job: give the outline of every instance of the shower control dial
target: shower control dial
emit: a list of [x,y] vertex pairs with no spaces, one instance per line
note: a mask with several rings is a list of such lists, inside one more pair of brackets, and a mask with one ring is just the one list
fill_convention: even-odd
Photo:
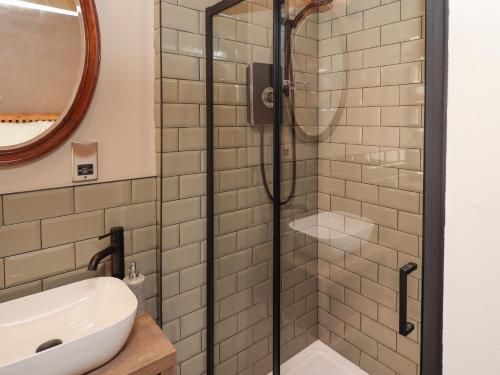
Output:
[[262,101],[264,105],[268,108],[272,109],[274,106],[274,91],[272,87],[268,87],[262,91]]

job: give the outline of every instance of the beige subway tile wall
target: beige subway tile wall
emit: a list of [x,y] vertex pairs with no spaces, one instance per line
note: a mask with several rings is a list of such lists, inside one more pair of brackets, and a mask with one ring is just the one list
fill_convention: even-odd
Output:
[[[162,281],[162,315],[163,329],[177,349],[177,374],[202,374],[205,370],[206,293],[205,284],[206,273],[205,196],[205,129],[203,125],[205,121],[204,44],[204,9],[218,1],[204,1],[157,1],[155,9],[157,18],[156,41],[157,64],[156,123],[157,128],[158,208],[159,237],[161,242]],[[229,74],[223,70],[219,74]]]
[[0,303],[95,276],[110,274],[109,262],[103,262],[96,273],[87,271],[88,264],[92,256],[109,245],[109,239],[100,241],[96,238],[105,233],[113,226],[125,226],[125,238],[126,268],[132,261],[137,263],[138,271],[146,275],[146,288],[147,310],[156,319],[158,295],[157,278],[156,197],[156,177],[147,178],[14,194],[8,194],[0,197],[2,204],[0,219]]
[[[319,211],[335,218],[336,228],[327,227],[331,235],[319,245],[319,338],[371,374],[417,374],[420,361],[420,270],[409,277],[409,317],[417,329],[406,338],[398,334],[398,268],[410,261],[416,262],[421,268],[422,214],[424,67],[425,50],[424,29],[424,0],[383,1],[376,0],[336,1],[333,10],[320,15],[320,92],[325,102],[347,114],[345,123],[332,122],[330,136],[319,143]],[[340,49],[331,47],[338,44],[339,38],[345,42]],[[353,52],[360,56],[353,61]]]

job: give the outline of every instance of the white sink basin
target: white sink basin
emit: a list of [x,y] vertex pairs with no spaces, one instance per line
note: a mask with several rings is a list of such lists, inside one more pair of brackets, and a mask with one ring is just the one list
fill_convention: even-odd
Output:
[[[2,342],[0,352],[0,375],[80,375],[102,365],[114,357],[125,343],[131,331],[135,318],[137,303],[136,297],[124,283],[116,278],[103,277],[86,280],[16,300],[0,304],[0,338]],[[36,354],[37,348],[42,344],[57,339],[63,342]]]

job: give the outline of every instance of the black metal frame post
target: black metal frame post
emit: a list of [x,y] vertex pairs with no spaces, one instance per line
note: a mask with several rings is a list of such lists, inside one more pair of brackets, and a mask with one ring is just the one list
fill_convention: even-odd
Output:
[[426,0],[426,89],[425,100],[424,195],[423,265],[422,319],[421,346],[421,375],[442,375],[442,340],[443,318],[443,288],[444,254],[445,196],[446,151],[447,105],[448,11],[448,0]]
[[[164,149],[163,124],[163,107],[164,97],[162,72],[160,72],[159,84],[160,88],[159,92],[160,98],[159,108],[160,134],[160,142],[159,153],[160,151],[159,164],[160,162],[157,179],[160,179],[160,189],[157,189],[157,201],[160,206],[157,221],[157,225],[159,229],[157,236],[158,241],[156,255],[156,259],[158,267],[157,275],[158,275],[156,284],[159,298],[157,305],[157,322],[161,328],[163,325],[163,310],[162,306],[163,290],[163,285],[162,281],[163,271],[162,252],[164,239],[162,235],[163,221],[162,204],[163,206],[163,191],[162,187],[163,173],[163,159],[162,154]],[[159,45],[158,47],[160,71],[163,64],[163,56],[161,48],[163,39],[162,26],[160,21],[159,30]],[[162,11],[162,1],[159,2],[157,12],[160,12],[156,16],[161,17]]]
[[207,163],[206,174],[206,194],[207,228],[206,226],[207,246],[207,268],[206,272],[207,296],[207,349],[206,370],[208,375],[214,375],[214,271],[214,155],[214,147],[213,124],[214,119],[213,110],[214,101],[213,96],[214,85],[213,78],[213,14],[207,8],[206,13],[206,109],[207,125],[206,144],[207,150],[206,159]]
[[273,375],[280,375],[281,358],[280,347],[281,318],[280,314],[281,300],[281,122],[282,100],[283,92],[282,88],[281,61],[282,52],[281,45],[281,25],[282,21],[281,10],[282,0],[274,0],[273,7],[273,73],[274,103],[273,136]]

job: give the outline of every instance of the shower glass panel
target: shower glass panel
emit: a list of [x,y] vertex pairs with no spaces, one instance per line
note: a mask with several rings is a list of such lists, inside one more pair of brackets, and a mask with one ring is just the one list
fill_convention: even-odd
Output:
[[420,364],[423,167],[424,64],[425,44],[423,32],[423,1],[392,1],[384,5],[370,1],[337,1],[291,0],[284,3],[284,80],[282,141],[282,200],[293,185],[293,161],[296,160],[295,192],[289,203],[282,205],[281,226],[281,358],[283,374],[418,374]]
[[[273,218],[272,201],[267,194],[263,180],[272,194],[273,172],[273,127],[272,90],[268,89],[269,95],[263,98],[263,91],[272,86],[273,40],[273,15],[272,2],[260,1],[243,1],[239,2],[223,2],[221,11],[212,17],[213,25],[213,166],[213,210],[214,216],[213,263],[214,294],[210,297],[213,301],[213,369],[215,374],[267,374],[272,371],[273,325],[272,311],[273,297]],[[249,79],[261,90],[254,95],[249,86]],[[228,7],[227,3],[237,3]]]

